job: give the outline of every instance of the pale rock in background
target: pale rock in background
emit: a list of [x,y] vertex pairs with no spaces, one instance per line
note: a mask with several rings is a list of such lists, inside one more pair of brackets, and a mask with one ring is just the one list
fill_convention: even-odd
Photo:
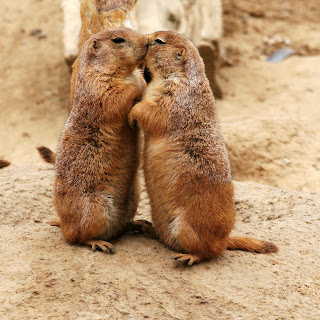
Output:
[[80,0],[61,0],[61,6],[63,13],[63,34],[64,56],[66,61],[70,66],[76,58],[78,54],[78,44],[80,31],[81,27],[80,6]]
[[[220,56],[219,41],[222,36],[222,4],[221,0],[213,0],[209,1],[203,0],[138,0],[131,15],[131,22],[133,29],[143,34],[152,33],[159,30],[172,31],[183,34],[193,41],[198,48],[205,63],[207,76],[210,82],[211,87],[216,97],[221,98],[222,92],[216,81],[216,71]],[[64,21],[63,30],[64,56],[68,64],[71,65],[75,59],[78,53],[78,40],[81,27],[80,8],[80,0],[61,0],[61,6],[63,10]]]

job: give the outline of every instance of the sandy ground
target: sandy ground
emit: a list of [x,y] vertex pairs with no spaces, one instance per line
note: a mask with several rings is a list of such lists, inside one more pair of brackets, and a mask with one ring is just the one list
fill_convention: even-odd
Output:
[[[177,266],[169,259],[171,252],[156,241],[139,236],[126,235],[114,241],[118,253],[109,255],[65,243],[58,228],[50,227],[48,223],[55,215],[52,200],[53,168],[41,162],[34,146],[43,145],[55,149],[60,131],[68,114],[69,72],[64,62],[61,37],[62,17],[58,0],[13,0],[0,3],[1,20],[0,53],[1,84],[0,101],[0,159],[10,160],[14,164],[0,171],[0,319],[277,319],[320,319],[320,255],[318,250],[320,238],[320,130],[320,73],[319,0],[313,0],[303,3],[297,0],[277,1],[248,0],[224,1],[225,34],[223,41],[225,52],[223,66],[219,76],[225,95],[224,99],[216,102],[224,136],[230,155],[235,181],[237,220],[233,235],[248,235],[275,242],[281,248],[277,254],[263,255],[229,251],[217,259],[189,268]],[[298,53],[277,65],[265,61],[266,55],[289,44]],[[147,197],[144,191],[138,218],[148,218],[150,214]]]

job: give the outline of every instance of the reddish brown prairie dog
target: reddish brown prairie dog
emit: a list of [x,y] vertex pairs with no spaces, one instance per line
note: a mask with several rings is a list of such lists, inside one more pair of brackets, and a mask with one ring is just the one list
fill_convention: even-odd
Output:
[[149,49],[145,61],[152,79],[145,92],[142,101],[135,105],[129,114],[129,123],[133,124],[136,120],[145,133],[144,167],[147,189],[150,197],[154,229],[161,241],[170,248],[183,253],[172,256],[175,260],[192,264],[221,254],[227,249],[239,249],[264,253],[277,252],[277,247],[272,243],[248,238],[228,237],[234,225],[235,215],[233,200],[233,187],[229,162],[225,145],[221,135],[215,112],[214,98],[205,74],[203,62],[196,48],[191,41],[180,35],[169,32],[157,32],[149,36]]
[[122,28],[104,30],[91,37],[84,45],[80,53],[79,70],[76,81],[74,103],[70,114],[63,129],[56,157],[56,173],[54,193],[54,201],[60,220],[63,235],[68,242],[90,245],[94,250],[98,247],[104,251],[114,252],[113,246],[107,240],[121,233],[133,217],[136,211],[139,194],[137,182],[138,154],[138,130],[129,127],[127,119],[128,114],[136,100],[140,98],[145,85],[144,79],[133,73],[136,68],[143,60],[147,52],[147,42],[145,38],[129,29]]

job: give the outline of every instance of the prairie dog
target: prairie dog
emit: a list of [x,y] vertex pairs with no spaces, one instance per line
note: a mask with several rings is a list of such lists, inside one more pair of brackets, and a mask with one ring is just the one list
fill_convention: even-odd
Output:
[[103,30],[87,40],[83,46],[79,58],[79,70],[76,81],[74,103],[62,133],[56,157],[56,173],[54,191],[54,200],[64,238],[70,243],[77,243],[89,245],[94,251],[97,247],[105,251],[113,252],[113,246],[106,240],[118,235],[127,227],[136,212],[139,195],[137,174],[138,162],[138,129],[129,127],[127,119],[128,114],[136,100],[140,98],[146,83],[140,78],[135,76],[134,71],[143,60],[147,52],[147,42],[144,37],[126,28]]
[[132,126],[136,121],[145,133],[145,143],[143,159],[147,190],[150,198],[153,224],[156,233],[162,242],[172,249],[183,253],[174,255],[173,259],[190,265],[219,255],[227,249],[239,249],[262,253],[277,252],[277,248],[273,243],[247,238],[229,237],[235,218],[233,199],[234,194],[229,160],[216,115],[214,98],[205,74],[204,64],[192,42],[183,36],[170,32],[157,32],[149,36],[149,47],[145,62],[152,79],[147,88],[141,101],[133,107],[129,114],[129,122]]

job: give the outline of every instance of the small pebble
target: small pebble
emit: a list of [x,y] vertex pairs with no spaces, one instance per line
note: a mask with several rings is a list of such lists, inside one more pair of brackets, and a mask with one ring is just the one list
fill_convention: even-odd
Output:
[[287,165],[291,164],[291,160],[287,158],[285,158],[283,159],[285,164]]

